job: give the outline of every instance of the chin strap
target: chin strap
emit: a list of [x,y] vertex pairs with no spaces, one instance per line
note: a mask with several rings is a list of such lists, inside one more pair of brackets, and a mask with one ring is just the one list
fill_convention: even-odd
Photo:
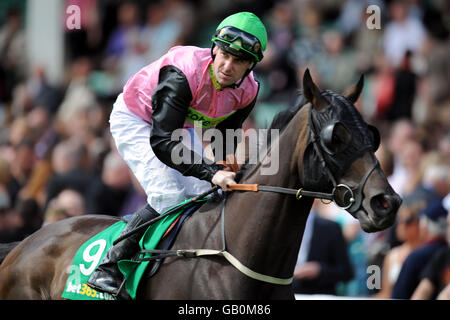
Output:
[[244,75],[241,79],[236,85],[235,83],[235,88],[237,88],[242,84],[245,79],[251,72],[254,68],[255,68],[256,64],[254,61],[253,64],[251,68],[247,69],[247,70],[244,74]]

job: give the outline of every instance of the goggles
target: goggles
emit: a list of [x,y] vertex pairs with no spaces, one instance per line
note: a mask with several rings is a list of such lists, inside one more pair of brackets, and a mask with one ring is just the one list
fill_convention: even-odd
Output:
[[[246,52],[255,58],[256,62],[262,61],[263,55],[261,49],[261,45],[259,40],[255,37],[245,32],[233,27],[224,27],[217,31],[211,41],[220,41],[224,43],[228,44],[228,47],[237,51],[242,50]],[[240,40],[239,45],[234,42],[238,40]]]

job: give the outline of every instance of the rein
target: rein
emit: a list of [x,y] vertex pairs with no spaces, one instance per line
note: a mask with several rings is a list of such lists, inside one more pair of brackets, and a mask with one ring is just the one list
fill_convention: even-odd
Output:
[[261,191],[266,192],[271,192],[290,195],[295,195],[297,200],[301,199],[304,196],[316,198],[329,200],[333,200],[333,194],[310,191],[303,190],[303,188],[297,189],[286,188],[282,187],[262,185],[256,184],[233,184],[228,186],[228,188],[233,191],[248,191],[257,192]]
[[[352,188],[344,184],[339,184],[335,185],[331,193],[325,193],[305,190],[302,188],[296,189],[272,186],[253,184],[234,184],[226,186],[233,191],[271,192],[290,195],[295,195],[296,199],[300,200],[303,196],[315,198],[323,200],[329,200],[335,203],[339,207],[353,213],[357,211],[360,207],[362,202],[362,195],[364,186],[372,172],[379,166],[379,162],[377,161],[366,173],[359,184],[356,188]],[[336,193],[342,189],[350,195],[347,204],[338,203],[336,199]]]

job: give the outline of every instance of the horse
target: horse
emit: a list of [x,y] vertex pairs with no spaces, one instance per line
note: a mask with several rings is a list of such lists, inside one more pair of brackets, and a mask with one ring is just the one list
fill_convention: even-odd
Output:
[[[390,186],[374,154],[379,143],[379,133],[364,121],[354,105],[360,94],[363,86],[363,77],[341,95],[329,90],[320,91],[307,69],[303,77],[303,102],[279,114],[272,124],[272,128],[280,128],[280,133],[267,149],[265,156],[256,164],[243,166],[239,174],[239,183],[272,186],[274,191],[287,190],[298,190],[296,196],[279,192],[248,192],[236,191],[224,193],[226,201],[207,201],[197,212],[186,219],[173,245],[174,250],[194,248],[221,249],[226,238],[227,251],[242,265],[256,273],[279,279],[292,278],[307,218],[314,200],[312,196],[302,196],[301,190],[317,196],[325,194],[359,220],[361,228],[366,232],[377,232],[392,226],[402,199]],[[87,215],[67,219],[44,226],[12,249],[0,266],[0,299],[61,299],[72,261],[77,250],[86,240],[118,221],[118,218],[99,215]],[[150,278],[146,277],[139,286],[137,299],[294,299],[294,293],[290,282],[280,284],[253,278],[239,270],[222,256],[208,255],[200,257],[187,257],[177,256],[165,258],[158,272]],[[262,174],[264,168],[275,159],[274,153],[279,153],[279,165],[277,174]]]

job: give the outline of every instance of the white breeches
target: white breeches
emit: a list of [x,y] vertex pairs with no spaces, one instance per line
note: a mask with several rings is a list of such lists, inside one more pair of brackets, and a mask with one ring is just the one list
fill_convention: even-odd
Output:
[[[211,188],[211,183],[191,176],[184,176],[176,170],[167,166],[156,157],[150,145],[150,139],[151,125],[132,113],[127,107],[123,99],[122,94],[120,94],[113,106],[109,121],[112,135],[118,150],[121,156],[128,165],[145,191],[147,196],[147,201],[158,213],[162,213],[171,207],[187,199],[204,192]],[[194,141],[194,151],[200,154],[202,153],[202,146],[201,142],[193,130],[189,130]]]

